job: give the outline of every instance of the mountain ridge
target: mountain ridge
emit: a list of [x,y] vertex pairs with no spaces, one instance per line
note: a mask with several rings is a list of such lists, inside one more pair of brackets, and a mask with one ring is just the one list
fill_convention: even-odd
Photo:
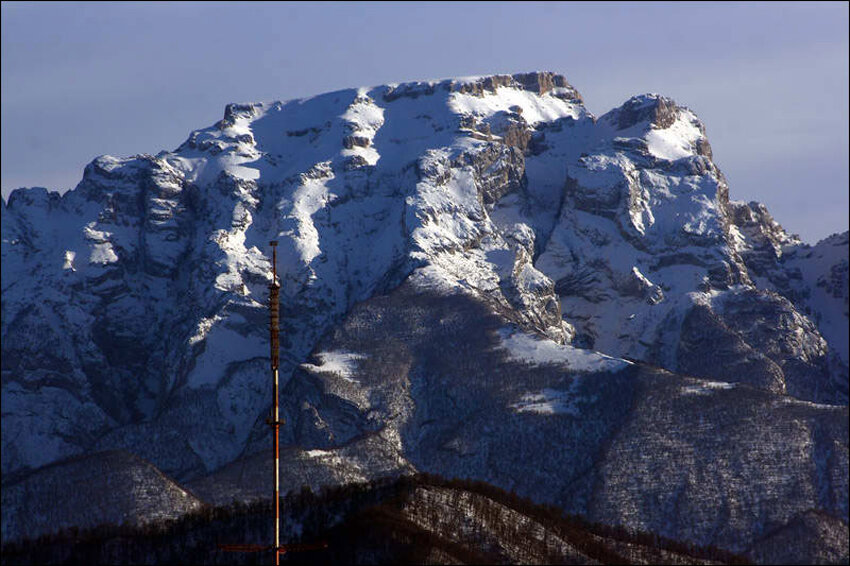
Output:
[[[739,550],[768,526],[742,518],[721,542],[715,516],[692,526],[684,513],[663,530],[664,504],[616,517],[615,509],[634,494],[611,478],[636,465],[636,451],[616,432],[661,400],[671,411],[659,425],[673,445],[695,443],[706,450],[653,488],[661,499],[670,496],[668,478],[697,503],[710,495],[692,479],[711,472],[712,436],[680,431],[682,412],[698,410],[691,400],[721,398],[731,405],[706,421],[709,432],[753,418],[767,444],[764,471],[752,470],[740,449],[720,444],[736,480],[712,498],[746,498],[757,508],[770,499],[780,447],[771,427],[786,422],[793,442],[818,449],[783,472],[810,486],[766,511],[778,526],[805,509],[822,509],[847,521],[846,429],[833,423],[847,403],[847,296],[847,234],[808,247],[786,234],[763,207],[729,200],[729,185],[713,160],[704,125],[691,111],[660,95],[639,95],[596,119],[564,77],[548,72],[351,89],[285,102],[228,105],[222,121],[193,133],[176,151],[124,159],[102,156],[89,164],[78,187],[61,196],[45,191],[14,191],[3,207],[3,474],[23,473],[69,456],[107,450],[131,451],[182,482],[199,480],[266,450],[269,440],[263,421],[268,406],[265,289],[270,277],[266,243],[277,239],[282,294],[281,409],[289,424],[282,432],[296,488],[314,475],[338,482],[413,469],[477,478],[620,524],[649,524],[664,535]],[[569,480],[557,479],[547,464],[535,473],[493,455],[527,451],[525,467],[548,452],[535,433],[576,452],[553,457]],[[212,484],[224,494],[244,492],[232,481]],[[759,401],[751,408],[734,400],[750,389]],[[635,438],[654,446],[660,440],[634,430]],[[620,442],[623,460],[603,447]],[[533,476],[553,484],[547,491],[530,482]],[[793,424],[793,411],[805,413],[805,426]],[[502,380],[486,380],[483,367]]]

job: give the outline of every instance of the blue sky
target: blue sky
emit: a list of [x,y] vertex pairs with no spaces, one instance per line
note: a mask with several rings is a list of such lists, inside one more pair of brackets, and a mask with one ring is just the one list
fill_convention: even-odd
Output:
[[660,92],[693,109],[705,123],[717,163],[729,179],[732,199],[763,201],[782,225],[811,242],[848,227],[848,3],[509,3],[486,2],[466,3],[46,3],[2,2],[2,195],[20,186],[41,186],[66,191],[80,180],[85,163],[103,153],[122,156],[176,148],[193,129],[205,127],[220,119],[227,102],[288,99],[354,86],[468,75],[544,70],[560,72],[582,93],[589,109],[599,115],[641,92]]

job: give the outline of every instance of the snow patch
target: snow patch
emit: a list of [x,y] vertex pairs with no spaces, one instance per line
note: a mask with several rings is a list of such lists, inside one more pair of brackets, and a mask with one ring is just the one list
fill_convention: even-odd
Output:
[[656,157],[672,161],[693,155],[695,142],[702,137],[702,133],[692,120],[687,119],[689,112],[684,114],[669,127],[664,129],[653,129],[645,135],[649,152]]
[[495,93],[487,92],[482,96],[457,92],[451,94],[449,98],[449,107],[453,112],[463,115],[474,115],[486,118],[500,111],[508,111],[515,106],[522,108],[522,116],[531,125],[542,122],[551,122],[568,116],[576,119],[583,115],[584,110],[582,106],[564,100],[553,96],[541,96],[532,92],[510,87],[502,87]]
[[93,245],[89,259],[89,264],[104,265],[114,263],[118,261],[118,257],[111,244],[107,242],[107,243]]
[[[510,406],[518,413],[532,413],[544,415],[565,414],[579,417],[580,410],[576,402],[586,399],[574,394],[579,380],[575,380],[568,391],[547,388],[535,393],[527,393],[522,396],[519,401]],[[591,401],[596,399],[587,399]]]
[[807,401],[793,397],[786,396],[781,398],[781,403],[786,404],[800,405],[818,409],[837,410],[843,410],[847,407],[843,405],[834,405],[818,403]]
[[567,365],[572,371],[585,372],[619,371],[632,363],[590,350],[586,350],[567,345],[561,345],[550,340],[538,338],[522,332],[517,332],[509,328],[504,328],[499,331],[501,342],[500,347],[508,352],[508,359],[529,363],[533,365],[554,364],[560,364]]
[[365,359],[366,355],[342,351],[330,351],[316,354],[315,357],[319,359],[322,364],[316,365],[307,363],[301,364],[301,367],[308,371],[319,373],[333,374],[345,380],[354,383],[358,381],[351,376],[356,375],[358,367],[358,360]]
[[304,452],[304,455],[310,458],[318,458],[332,456],[333,454],[332,452],[324,450],[320,450],[309,450]]
[[64,261],[62,269],[67,270],[76,271],[74,265],[74,261],[76,256],[76,252],[68,250],[66,250],[64,254]]
[[193,345],[205,339],[210,330],[215,324],[224,319],[224,315],[217,314],[211,317],[205,317],[198,323],[195,334],[189,338],[189,344]]
[[698,384],[685,386],[681,387],[681,393],[684,395],[706,395],[718,390],[727,390],[736,387],[735,383],[720,382],[712,381],[705,381]]

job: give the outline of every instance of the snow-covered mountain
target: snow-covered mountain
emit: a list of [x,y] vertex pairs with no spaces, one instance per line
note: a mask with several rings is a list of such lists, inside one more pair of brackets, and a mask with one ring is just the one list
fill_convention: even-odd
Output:
[[[562,75],[540,72],[350,89],[288,102],[229,105],[219,123],[195,132],[175,151],[124,159],[102,156],[88,165],[78,188],[61,195],[41,189],[16,190],[2,209],[3,481],[65,458],[106,450],[125,450],[141,456],[210,499],[266,493],[265,485],[244,483],[268,445],[266,286],[271,278],[266,244],[277,239],[282,288],[281,399],[290,488],[305,483],[339,482],[414,469],[482,479],[599,519],[738,550],[811,508],[847,520],[848,234],[837,235],[811,247],[783,231],[761,204],[730,201],[727,181],[714,163],[704,126],[691,111],[660,95],[640,95],[596,119]],[[694,514],[708,499],[727,502]]]

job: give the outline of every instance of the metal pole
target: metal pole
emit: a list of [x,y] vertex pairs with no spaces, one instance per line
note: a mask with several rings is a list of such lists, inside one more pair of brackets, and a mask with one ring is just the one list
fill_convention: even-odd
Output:
[[276,241],[269,242],[273,250],[272,269],[272,281],[269,287],[270,331],[270,348],[271,370],[273,378],[273,405],[271,419],[273,430],[274,474],[274,489],[273,494],[275,511],[274,530],[274,545],[275,565],[279,566],[280,546],[280,517],[279,452],[279,403],[278,399],[279,393],[279,295],[280,285],[278,281],[276,270]]
[[260,552],[272,550],[275,556],[275,565],[279,566],[280,560],[280,555],[290,551],[299,552],[327,548],[327,542],[308,544],[298,544],[280,545],[280,519],[281,513],[280,502],[279,461],[279,429],[283,422],[279,417],[279,297],[280,285],[276,271],[276,251],[277,241],[271,241],[272,253],[272,280],[269,286],[269,307],[270,351],[271,369],[273,380],[273,403],[270,418],[265,421],[273,427],[274,475],[274,487],[273,494],[275,511],[274,528],[274,546],[251,544],[219,544],[218,548],[223,551],[234,552]]

